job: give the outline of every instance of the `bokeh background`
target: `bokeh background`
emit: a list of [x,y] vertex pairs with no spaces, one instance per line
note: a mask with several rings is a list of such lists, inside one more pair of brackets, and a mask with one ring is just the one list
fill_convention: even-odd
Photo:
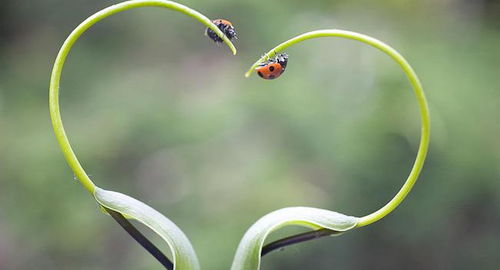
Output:
[[[151,205],[177,223],[192,241],[204,269],[229,269],[237,245],[247,228],[264,214],[283,207],[300,205],[325,208],[356,216],[366,215],[382,206],[396,193],[411,168],[418,145],[420,127],[417,106],[405,76],[387,56],[361,43],[333,38],[310,41],[287,51],[291,58],[286,73],[275,81],[264,81],[255,76],[245,80],[243,73],[260,55],[282,41],[307,31],[325,28],[338,28],[363,32],[391,44],[403,54],[419,74],[429,99],[432,119],[432,143],[421,178],[408,198],[395,212],[375,224],[341,236],[304,243],[264,257],[262,269],[499,269],[500,239],[500,1],[491,0],[285,1],[211,1],[191,0],[181,2],[213,18],[228,18],[237,28],[239,39],[234,42],[240,53],[235,56],[203,35],[204,28],[192,19],[172,11],[156,8],[137,9],[110,17],[89,30],[72,49],[63,73],[61,89],[62,114],[69,137],[84,167],[99,186],[128,194]],[[53,135],[48,110],[48,89],[50,70],[59,48],[70,31],[91,14],[118,1],[96,0],[59,0],[25,1],[2,0],[0,6],[0,269],[161,269],[160,265],[134,242],[112,219],[102,214],[93,200],[77,182],[65,162]],[[272,239],[302,230],[291,228],[272,235]]]

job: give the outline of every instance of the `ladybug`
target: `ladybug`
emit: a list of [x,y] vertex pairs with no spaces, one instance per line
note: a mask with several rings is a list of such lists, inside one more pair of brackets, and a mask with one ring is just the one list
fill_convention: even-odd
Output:
[[287,65],[288,59],[288,55],[285,53],[279,53],[274,57],[260,64],[255,70],[260,77],[264,79],[269,80],[274,79],[280,76],[285,70]]
[[[236,34],[235,29],[231,22],[228,21],[223,19],[217,19],[212,21],[224,34],[230,41],[234,38],[236,38]],[[205,34],[210,38],[214,41],[214,42],[219,43],[223,42],[223,39],[216,34],[212,29],[208,28],[207,28]]]

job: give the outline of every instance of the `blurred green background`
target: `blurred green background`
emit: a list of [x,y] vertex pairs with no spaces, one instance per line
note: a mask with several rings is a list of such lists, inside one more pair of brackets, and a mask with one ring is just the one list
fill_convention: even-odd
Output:
[[[204,28],[194,20],[176,12],[157,8],[142,8],[115,15],[92,27],[73,48],[64,70],[61,85],[61,109],[67,132],[81,162],[99,186],[125,193],[146,202],[173,220],[190,237],[204,269],[229,269],[237,245],[247,228],[264,214],[283,207],[301,205],[330,209],[351,215],[363,216],[379,208],[396,193],[410,170],[418,145],[420,125],[416,103],[407,80],[395,64],[379,51],[357,42],[331,38],[309,41],[286,52],[291,56],[286,74],[274,81],[264,81],[255,76],[245,80],[243,73],[263,53],[284,40],[313,29],[337,28],[362,32],[385,41],[400,51],[419,73],[429,100],[432,119],[432,138],[429,156],[421,177],[407,200],[392,214],[371,226],[334,238],[326,238],[291,247],[264,257],[262,269],[498,269],[500,242],[500,1],[491,0],[285,1],[192,1],[181,1],[211,18],[226,18],[235,24],[239,39],[234,42],[240,53],[233,57],[225,46],[217,46],[203,35]],[[160,265],[134,242],[112,219],[102,214],[84,189],[75,181],[55,141],[48,113],[48,88],[51,66],[65,37],[85,18],[117,1],[80,0],[2,1],[0,8],[0,269],[161,269]],[[290,228],[270,237],[274,238],[298,231]]]

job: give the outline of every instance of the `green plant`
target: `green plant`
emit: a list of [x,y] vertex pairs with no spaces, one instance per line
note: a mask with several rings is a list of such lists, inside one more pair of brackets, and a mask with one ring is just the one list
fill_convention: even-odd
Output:
[[[290,46],[309,39],[325,37],[340,37],[359,41],[376,48],[390,56],[402,69],[412,85],[419,106],[421,118],[421,137],[418,152],[412,169],[406,181],[396,195],[383,207],[371,214],[361,217],[348,216],[335,212],[321,209],[301,207],[286,208],[275,211],[265,216],[258,221],[248,230],[240,243],[231,270],[255,270],[260,268],[260,258],[271,251],[285,246],[329,235],[337,235],[352,229],[366,226],[379,220],[394,210],[404,199],[410,191],[417,180],[423,166],[428,149],[430,134],[430,122],[428,106],[421,84],[416,74],[408,63],[398,52],[388,45],[372,37],[354,32],[341,30],[318,30],[299,35],[280,44],[268,52],[252,65],[244,76],[249,77],[257,66]],[[273,231],[288,225],[297,225],[312,228],[314,231],[285,238],[263,246],[266,237]]]
[[[236,50],[233,45],[221,31],[205,16],[185,6],[170,1],[154,0],[134,0],[111,6],[93,15],[80,24],[68,37],[61,48],[56,58],[51,77],[49,100],[50,113],[57,140],[69,165],[82,185],[94,198],[105,212],[109,213],[124,229],[168,269],[188,270],[200,268],[196,254],[187,237],[173,222],[149,206],[129,196],[97,187],[85,172],[72,149],[63,126],[59,106],[59,83],[64,63],[71,48],[81,35],[94,24],[103,19],[119,12],[135,8],[148,6],[168,8],[185,14],[194,18],[214,31],[236,55]],[[295,37],[279,45],[266,54],[251,67],[245,76],[249,77],[257,65],[292,45],[305,40],[322,37],[340,37],[357,40],[372,46],[386,53],[400,65],[413,87],[420,109],[422,127],[420,145],[414,165],[404,185],[391,201],[374,213],[361,217],[354,217],[327,210],[305,207],[284,208],[268,214],[255,223],[247,232],[240,243],[231,270],[255,270],[260,268],[260,258],[274,249],[323,236],[335,235],[376,222],[391,212],[402,202],[417,180],[425,159],[429,142],[430,123],[427,103],[420,83],[414,71],[403,57],[391,47],[380,41],[365,35],[353,32],[338,30],[318,30]],[[137,220],[153,230],[168,243],[173,259],[173,263],[126,219],[128,218]],[[263,246],[268,233],[288,225],[298,225],[314,229],[313,231],[285,238]]]
[[[68,37],[62,46],[56,58],[52,71],[49,94],[49,108],[55,134],[67,162],[80,182],[87,191],[91,193],[100,206],[114,218],[133,237],[167,268],[196,270],[200,268],[196,254],[188,239],[180,229],[171,221],[149,206],[131,197],[120,193],[101,189],[94,184],[81,165],[72,149],[63,126],[59,106],[59,84],[64,63],[71,48],[81,35],[94,24],[103,19],[117,13],[134,8],[145,7],[162,7],[183,13],[197,20],[215,32],[231,50],[236,55],[236,50],[234,46],[212,21],[200,13],[183,5],[171,1],[153,0],[134,0],[111,6],[96,13],[81,23]],[[173,259],[173,264],[162,253],[125,219],[125,217],[134,219],[142,223],[157,233],[168,243]]]

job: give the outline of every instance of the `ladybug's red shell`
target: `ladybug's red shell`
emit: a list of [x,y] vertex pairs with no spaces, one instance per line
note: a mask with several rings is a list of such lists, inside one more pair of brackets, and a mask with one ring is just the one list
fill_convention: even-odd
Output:
[[284,71],[285,70],[281,64],[277,63],[268,63],[268,64],[261,66],[257,67],[256,70],[257,73],[261,78],[271,80],[269,79],[274,79],[280,76]]
[[274,79],[278,77],[285,71],[288,61],[288,55],[285,53],[279,53],[274,57],[259,65],[255,70],[260,77],[264,79],[269,80]]
[[232,23],[227,20],[223,19],[215,19],[217,20],[213,20],[212,22],[217,25],[221,24],[226,25],[232,26]]

